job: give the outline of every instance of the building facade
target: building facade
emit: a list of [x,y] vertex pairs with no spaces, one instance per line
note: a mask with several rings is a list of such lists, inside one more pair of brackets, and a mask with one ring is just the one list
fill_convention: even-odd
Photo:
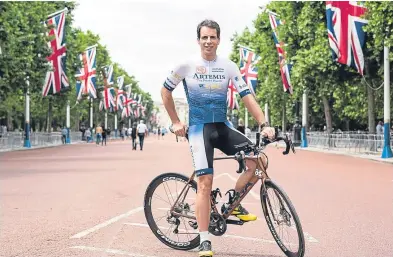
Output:
[[[176,106],[176,111],[178,115],[180,120],[185,124],[188,125],[188,121],[189,121],[188,117],[189,113],[189,107],[186,99],[184,98],[174,98],[175,108]],[[157,122],[158,126],[163,127],[169,128],[169,127],[172,123],[168,114],[162,102],[155,102],[155,104],[158,108],[159,109],[157,115]]]

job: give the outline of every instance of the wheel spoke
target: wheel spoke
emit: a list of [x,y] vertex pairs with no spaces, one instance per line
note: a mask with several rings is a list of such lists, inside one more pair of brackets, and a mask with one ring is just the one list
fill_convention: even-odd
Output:
[[[297,256],[300,249],[304,249],[304,238],[299,237],[304,235],[302,233],[300,223],[298,227],[297,225],[299,221],[295,211],[288,198],[285,193],[282,192],[280,188],[270,181],[266,183],[266,191],[264,191],[263,200],[268,216],[266,219],[269,219],[273,226],[268,228],[279,237],[280,242],[293,254],[287,256]],[[295,237],[291,235],[293,230],[297,231],[296,232]]]
[[[199,245],[199,241],[196,240],[200,233],[195,233],[193,228],[188,223],[189,219],[180,215],[186,215],[195,216],[194,208],[195,204],[196,182],[192,181],[188,183],[189,178],[184,177],[176,174],[169,174],[167,180],[164,174],[158,178],[156,184],[153,183],[149,188],[150,191],[146,192],[145,202],[149,202],[145,211],[148,222],[153,232],[162,242],[168,246],[176,249],[191,250]],[[184,244],[184,247],[173,242],[189,242],[192,244]],[[159,233],[161,233],[171,240],[163,240]],[[176,213],[170,213],[170,208],[175,208]],[[190,195],[188,193],[190,192],[195,192]],[[152,198],[156,198],[157,200],[153,201]],[[162,232],[155,232],[159,229]],[[147,198],[150,194],[151,199]],[[177,201],[176,206],[173,204]],[[180,225],[176,225],[179,221]],[[175,228],[178,230],[176,234]],[[181,180],[176,179],[181,177]],[[182,195],[179,194],[183,191]],[[194,200],[189,199],[190,197]]]

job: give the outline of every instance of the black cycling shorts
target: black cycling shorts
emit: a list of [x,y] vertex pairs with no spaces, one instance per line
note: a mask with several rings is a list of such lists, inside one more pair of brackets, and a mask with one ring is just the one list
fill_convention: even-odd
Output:
[[212,123],[193,125],[189,127],[188,135],[194,168],[196,172],[196,176],[199,176],[209,174],[213,174],[213,164],[214,148],[217,148],[227,155],[233,155],[241,150],[243,150],[253,142],[243,134],[236,130],[229,121],[224,122]]

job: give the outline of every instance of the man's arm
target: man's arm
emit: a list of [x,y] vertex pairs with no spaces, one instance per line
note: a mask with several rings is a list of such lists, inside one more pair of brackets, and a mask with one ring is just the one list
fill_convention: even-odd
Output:
[[172,122],[172,123],[176,123],[180,122],[180,120],[176,111],[174,101],[172,96],[172,92],[163,87],[161,90],[161,95],[163,102],[165,108]]
[[178,123],[180,123],[180,120],[178,116],[176,111],[175,106],[172,95],[172,92],[180,82],[184,79],[189,67],[185,64],[183,64],[176,67],[175,68],[169,75],[164,82],[163,86],[161,89],[161,95],[163,102],[165,108],[173,124]]
[[266,123],[266,119],[264,114],[261,108],[256,101],[252,94],[245,95],[242,99],[247,109],[258,123],[260,125]]

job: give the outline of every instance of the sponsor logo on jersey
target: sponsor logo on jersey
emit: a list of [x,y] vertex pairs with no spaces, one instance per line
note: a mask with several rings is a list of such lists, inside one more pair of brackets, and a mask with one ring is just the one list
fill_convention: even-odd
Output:
[[224,72],[225,71],[224,68],[220,68],[218,67],[216,68],[212,68],[212,70],[210,71],[215,72]]
[[248,86],[245,84],[239,84],[239,88],[242,89],[246,88]]
[[193,77],[194,79],[206,81],[209,80],[225,80],[227,76],[223,75],[208,74],[204,75],[195,73]]
[[205,74],[206,72],[206,67],[202,66],[197,66],[196,69],[196,73],[199,74]]
[[172,71],[171,73],[173,77],[179,80],[182,80],[182,77],[178,74]]

